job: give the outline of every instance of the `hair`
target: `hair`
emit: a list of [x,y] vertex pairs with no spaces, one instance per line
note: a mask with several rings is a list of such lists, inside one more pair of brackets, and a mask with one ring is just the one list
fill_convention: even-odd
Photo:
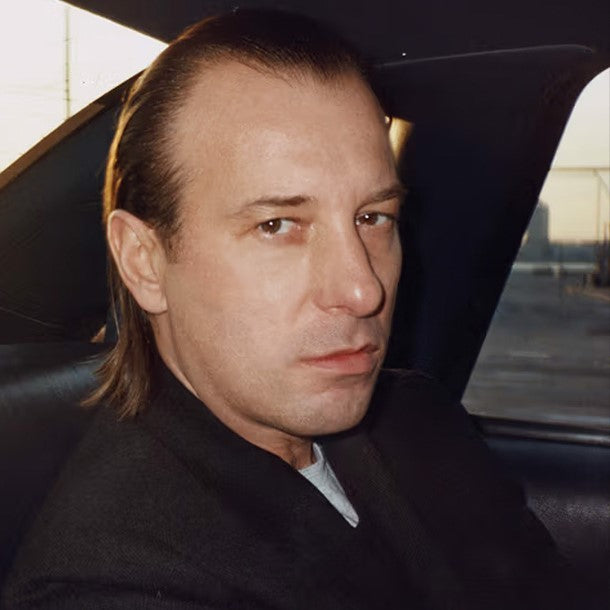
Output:
[[[169,256],[173,255],[180,224],[179,205],[183,172],[172,157],[169,126],[205,68],[232,60],[274,74],[291,76],[310,75],[325,81],[350,73],[356,73],[369,83],[367,72],[357,53],[333,32],[306,17],[271,10],[236,10],[230,13],[205,19],[190,27],[165,49],[139,77],[129,91],[120,114],[107,161],[103,197],[103,220],[105,227],[111,213],[118,208],[128,211],[155,229]],[[108,277],[113,314],[118,333],[117,342],[107,354],[97,373],[99,385],[83,403],[88,406],[102,401],[113,405],[122,417],[133,416],[145,406],[149,396],[156,352],[155,340],[148,314],[141,309],[122,281],[113,258],[108,254]]]

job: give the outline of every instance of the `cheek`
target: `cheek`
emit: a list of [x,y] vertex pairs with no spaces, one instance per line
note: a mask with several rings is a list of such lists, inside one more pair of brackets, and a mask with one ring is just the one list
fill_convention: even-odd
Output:
[[260,357],[274,353],[279,354],[289,341],[291,329],[294,329],[302,291],[302,273],[295,269],[285,260],[263,260],[241,253],[233,255],[231,265],[228,254],[222,259],[216,259],[211,266],[209,257],[201,256],[188,263],[181,263],[170,285],[168,304],[172,315],[175,333],[179,340],[194,344],[200,353],[210,353],[213,357],[246,356],[254,352]]

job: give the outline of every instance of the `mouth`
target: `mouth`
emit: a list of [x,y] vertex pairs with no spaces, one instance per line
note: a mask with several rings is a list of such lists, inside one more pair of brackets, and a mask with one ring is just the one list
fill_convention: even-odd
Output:
[[377,362],[379,347],[371,344],[367,344],[357,348],[347,348],[308,358],[301,360],[307,365],[328,371],[336,374],[349,375],[357,375],[370,374],[374,369]]

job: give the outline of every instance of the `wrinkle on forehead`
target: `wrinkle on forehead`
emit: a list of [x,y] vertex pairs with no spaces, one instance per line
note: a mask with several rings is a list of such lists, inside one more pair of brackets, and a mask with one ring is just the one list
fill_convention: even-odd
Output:
[[375,97],[358,74],[344,74],[331,81],[306,76],[291,82],[272,74],[262,73],[237,62],[224,62],[204,70],[176,115],[171,134],[174,157],[184,176],[183,201],[200,203],[212,192],[243,199],[245,190],[266,187],[264,192],[248,192],[248,198],[269,194],[281,196],[308,194],[313,181],[319,181],[324,174],[328,180],[349,184],[346,176],[376,171],[380,175],[371,177],[366,189],[386,186],[394,167],[384,115]]
[[[292,70],[279,70],[276,74],[267,69],[257,69],[241,62],[224,60],[202,67],[201,74],[191,86],[183,104],[178,110],[172,123],[170,136],[172,143],[178,150],[187,146],[187,150],[194,145],[216,145],[229,127],[233,136],[249,136],[243,131],[245,126],[255,122],[260,125],[266,122],[271,126],[284,116],[288,123],[295,112],[294,104],[300,102],[297,90],[331,99],[344,97],[347,84],[352,93],[369,100],[369,106],[375,109],[378,121],[384,124],[384,115],[376,99],[363,79],[357,73],[347,73],[332,79],[325,79],[309,73]],[[293,90],[296,96],[287,96],[287,100],[278,100],[273,93],[284,87]],[[315,117],[317,108],[313,106],[307,109]],[[344,122],[347,117],[338,115],[335,120]]]

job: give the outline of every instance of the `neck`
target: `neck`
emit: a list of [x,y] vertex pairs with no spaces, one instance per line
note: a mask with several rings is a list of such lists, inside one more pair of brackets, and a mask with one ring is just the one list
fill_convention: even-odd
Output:
[[312,439],[298,439],[298,442],[279,443],[276,445],[266,447],[261,444],[257,446],[276,455],[286,462],[295,469],[300,470],[312,464],[315,460]]
[[206,401],[199,394],[176,363],[172,357],[162,357],[166,365],[174,375],[186,388],[190,392],[205,404],[210,411],[228,428],[250,443],[264,450],[277,456],[295,469],[302,469],[312,464],[315,460],[311,438],[291,435],[283,431],[251,422],[239,417],[229,410],[214,408],[214,401]]

